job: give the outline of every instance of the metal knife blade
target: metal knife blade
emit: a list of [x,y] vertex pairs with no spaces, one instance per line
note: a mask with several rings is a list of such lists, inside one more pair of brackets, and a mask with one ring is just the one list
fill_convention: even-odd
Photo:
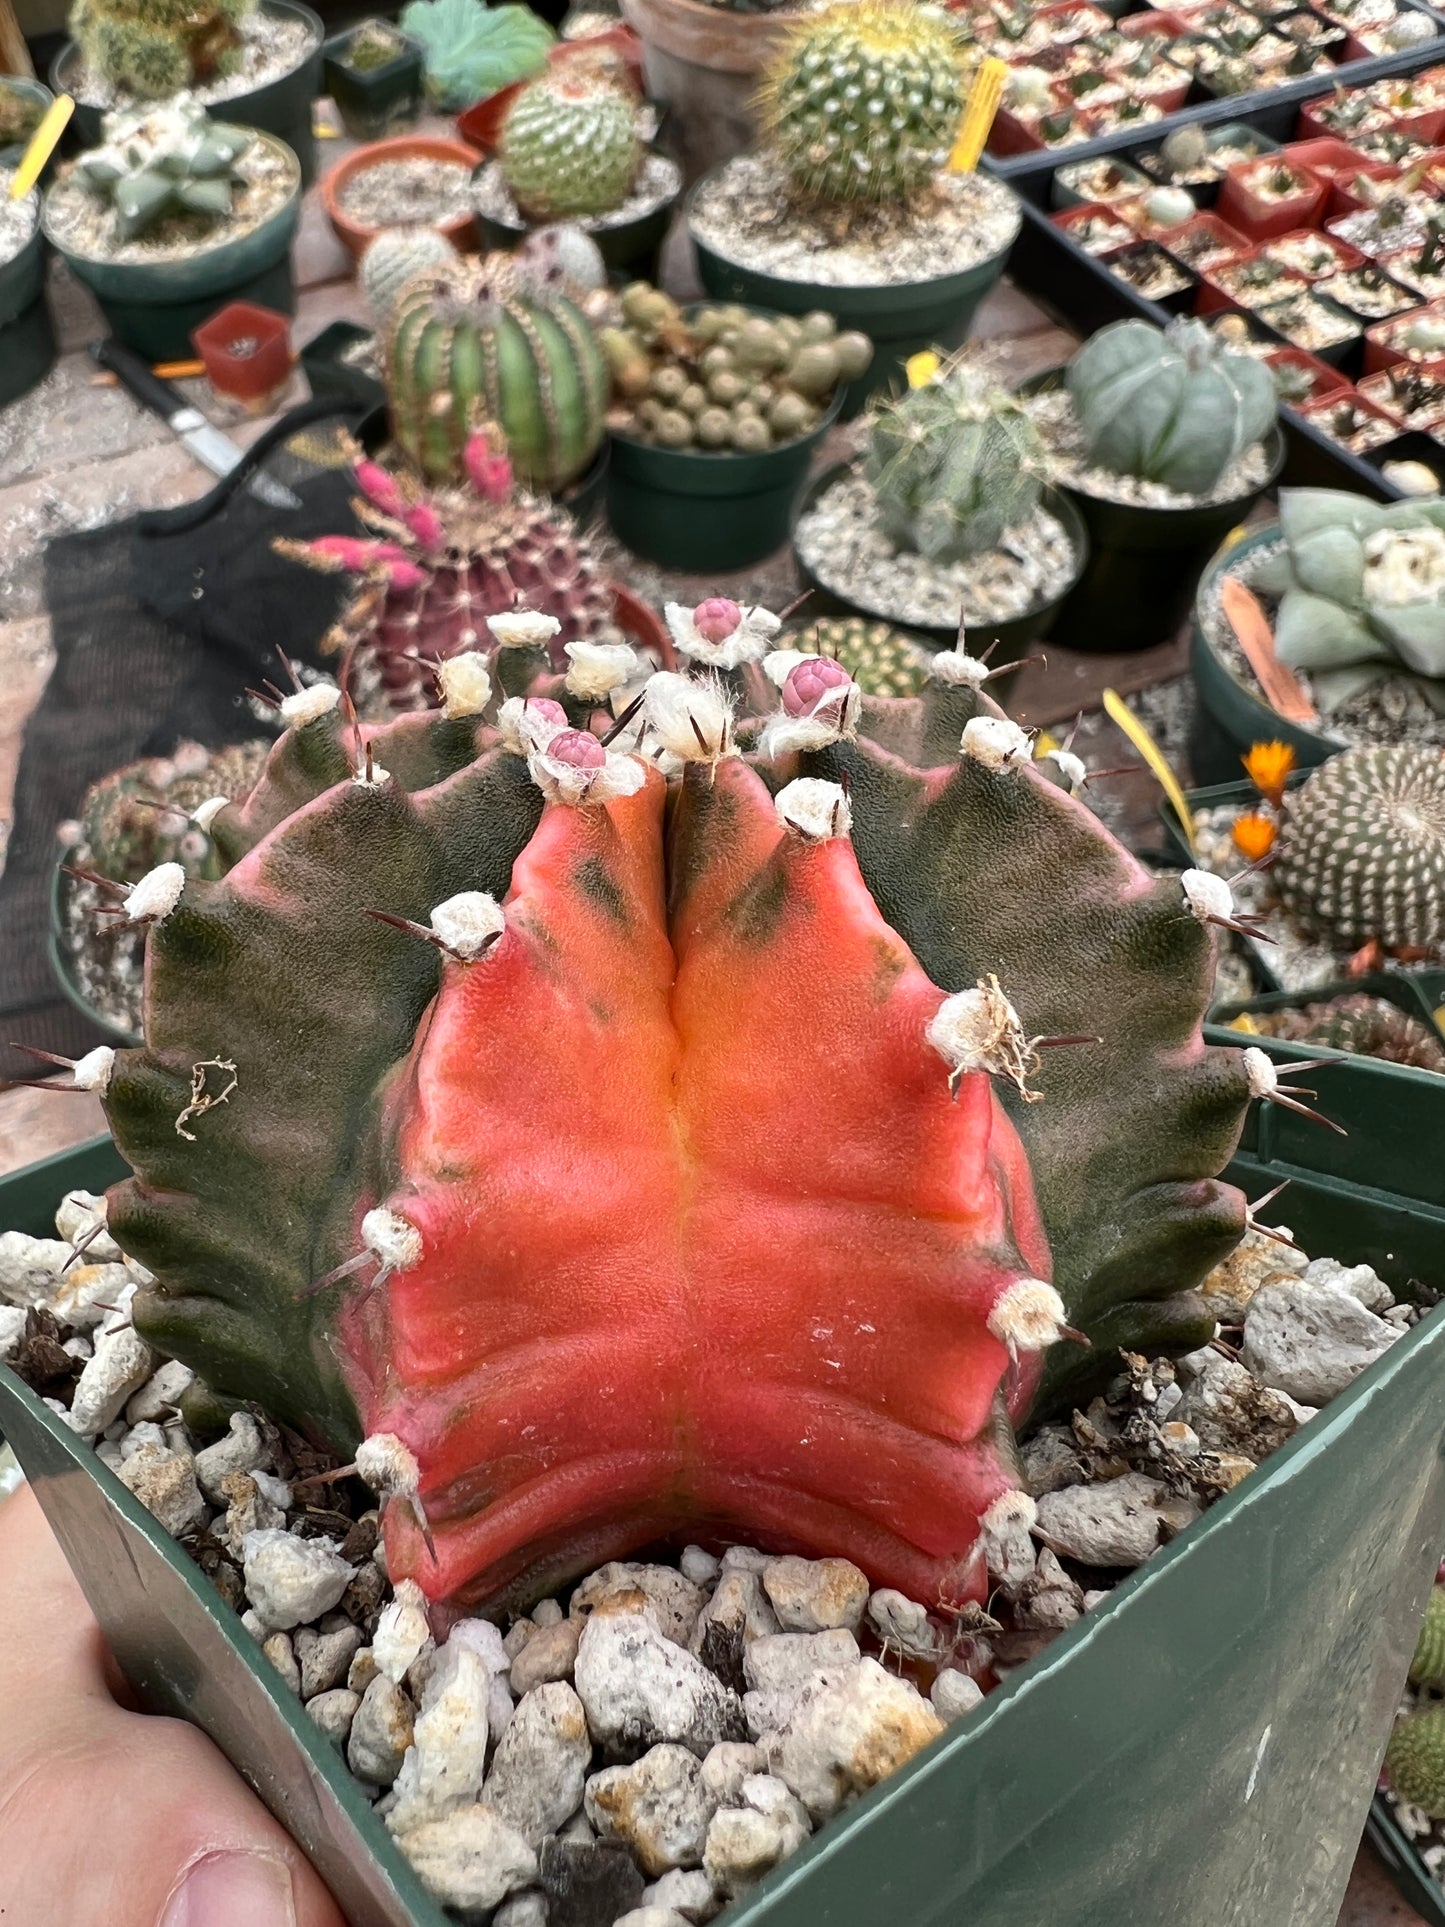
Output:
[[304,1710],[188,1555],[164,1532],[82,1440],[9,1369],[0,1365],[0,1436],[9,1442],[129,1684],[145,1711],[187,1719],[208,1735],[310,1858],[353,1927],[447,1927],[447,1922],[373,1815],[337,1751],[312,1727]]
[[[244,458],[244,452],[227,436],[217,428],[169,382],[156,375],[142,358],[110,339],[91,344],[90,353],[97,365],[116,375],[132,397],[165,422],[196,459],[212,473],[224,479]],[[271,507],[294,510],[301,506],[299,498],[259,467],[246,478],[247,489]]]

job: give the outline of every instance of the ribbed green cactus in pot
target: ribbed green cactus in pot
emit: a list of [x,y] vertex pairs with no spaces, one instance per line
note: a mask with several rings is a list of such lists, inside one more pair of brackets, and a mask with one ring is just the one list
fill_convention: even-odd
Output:
[[524,87],[511,105],[500,130],[497,152],[501,173],[519,212],[529,221],[550,222],[597,217],[611,212],[626,200],[644,157],[636,102],[627,90],[582,68],[562,64]]
[[70,28],[80,48],[86,71],[121,92],[143,100],[159,100],[234,72],[239,60],[239,22],[254,9],[255,0],[78,0],[70,15]]

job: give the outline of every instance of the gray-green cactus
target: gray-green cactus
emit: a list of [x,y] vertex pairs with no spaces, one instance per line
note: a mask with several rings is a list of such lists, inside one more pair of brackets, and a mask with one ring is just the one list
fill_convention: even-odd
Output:
[[459,264],[460,254],[444,234],[430,226],[404,226],[380,229],[362,256],[358,277],[366,304],[378,328],[386,327],[406,285],[420,274],[435,268],[449,268]]
[[75,164],[76,179],[113,205],[120,239],[131,240],[165,216],[185,212],[222,217],[230,211],[238,158],[253,144],[252,131],[213,121],[192,97],[183,93],[161,107],[107,114],[103,124],[104,144],[81,156]]
[[1279,509],[1283,546],[1254,572],[1252,587],[1281,598],[1275,621],[1275,646],[1281,662],[1310,672],[1313,695],[1321,712],[1329,713],[1377,680],[1394,674],[1413,677],[1438,713],[1445,714],[1445,500],[1414,499],[1385,505],[1334,489],[1281,490]]
[[1162,330],[1142,320],[1122,321],[1103,328],[1081,348],[1068,368],[1067,384],[1092,462],[1114,473],[1150,480],[1183,494],[1208,495],[1239,456],[1265,436],[1277,418],[1277,398],[1271,373],[1261,361],[1231,352],[1199,321],[1181,318]]
[[1039,502],[1047,456],[1039,431],[1018,401],[968,361],[957,360],[931,381],[879,409],[871,427],[863,472],[873,488],[883,528],[894,541],[943,565],[996,548],[1005,530],[1024,520]]

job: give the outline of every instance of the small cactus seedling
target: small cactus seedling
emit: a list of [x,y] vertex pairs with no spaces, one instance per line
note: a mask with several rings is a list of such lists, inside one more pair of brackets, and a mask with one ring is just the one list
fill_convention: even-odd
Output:
[[801,16],[765,72],[761,98],[764,135],[796,190],[822,202],[902,203],[929,185],[944,168],[958,133],[964,102],[959,39],[947,13],[897,0],[847,0]]
[[238,64],[241,39],[238,23],[254,10],[255,0],[78,0],[70,15],[70,30],[79,44],[86,70],[140,100],[159,100],[233,72]]
[[1445,1045],[1432,1027],[1384,998],[1357,993],[1320,1003],[1253,1016],[1252,1023],[1259,1032],[1278,1038],[1323,1046],[1407,1066],[1439,1071],[1445,1070]]
[[960,359],[926,383],[876,411],[862,470],[872,487],[882,527],[894,541],[942,565],[996,548],[1006,530],[1026,520],[1040,500],[1047,464],[1046,450],[1038,430],[1019,402],[966,360]]
[[226,126],[209,118],[198,102],[183,94],[160,108],[108,114],[103,122],[104,142],[75,162],[75,177],[94,194],[112,203],[118,237],[128,241],[171,214],[191,213],[216,219],[230,212],[238,162],[255,138],[248,129]]
[[628,91],[568,65],[554,69],[523,88],[508,111],[498,138],[498,159],[502,174],[519,212],[530,221],[552,222],[599,217],[624,203],[644,158],[636,102]]
[[[503,661],[470,650],[441,668],[442,710],[358,731],[324,686],[285,699],[283,735],[255,792],[211,824],[228,872],[210,885],[155,872],[125,898],[126,915],[149,924],[147,1048],[116,1053],[103,1078],[114,1136],[137,1175],[109,1197],[110,1230],[156,1277],[135,1299],[135,1327],[210,1381],[345,1451],[383,1495],[389,1569],[437,1598],[506,1608],[666,1533],[699,1529],[843,1553],[914,1599],[957,1607],[986,1597],[990,1529],[1028,1516],[1010,1437],[1074,1326],[1107,1348],[1199,1345],[1214,1321],[1190,1290],[1242,1233],[1245,1200],[1219,1180],[1252,1096],[1270,1095],[1250,1054],[1207,1048],[1199,1031],[1230,893],[1217,878],[1151,878],[1077,801],[1033,769],[1028,736],[983,697],[984,665],[945,651],[921,700],[867,700],[839,662],[774,648],[777,618],[718,599],[668,613],[687,670],[657,673],[609,746],[586,727],[611,666],[575,643],[560,677],[535,646],[550,625],[527,611],[491,621]],[[225,1061],[227,1100],[197,1109],[196,1076]]]

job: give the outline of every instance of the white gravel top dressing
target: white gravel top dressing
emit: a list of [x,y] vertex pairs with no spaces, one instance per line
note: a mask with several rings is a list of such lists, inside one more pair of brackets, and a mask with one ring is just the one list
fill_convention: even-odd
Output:
[[78,258],[118,264],[158,264],[189,259],[254,231],[283,207],[299,185],[299,168],[293,155],[279,143],[258,135],[237,161],[231,213],[222,217],[187,212],[166,216],[134,239],[116,243],[113,205],[72,178],[59,180],[45,198],[45,226],[50,239],[63,251]]
[[[191,88],[194,99],[209,106],[250,93],[290,75],[301,65],[316,44],[315,31],[304,19],[275,15],[259,7],[238,24],[241,41],[238,66],[230,74]],[[75,97],[87,106],[105,109],[143,105],[128,89],[114,87],[105,77],[91,74],[77,61],[67,77]]]
[[690,207],[692,235],[719,256],[742,267],[821,286],[897,286],[917,284],[957,274],[999,255],[1013,243],[1022,221],[1018,203],[1009,188],[983,174],[941,175],[934,194],[918,196],[903,209],[860,210],[834,224],[790,200],[786,179],[771,156],[763,153],[737,156],[700,186]]
[[350,176],[336,198],[342,214],[362,226],[376,228],[410,225],[432,225],[468,214],[470,173],[468,163],[418,154],[402,158],[382,159]]
[[878,524],[873,489],[855,470],[839,478],[801,515],[793,538],[799,556],[820,582],[859,608],[901,624],[955,629],[961,619],[970,624],[1007,620],[1025,614],[1063,593],[1075,572],[1076,558],[1068,533],[1056,517],[1041,508],[1006,535],[1000,547],[947,566],[898,548]]
[[10,199],[9,188],[15,169],[0,168],[0,266],[16,257],[34,233],[39,213],[39,196],[34,190],[17,200]]
[[1207,495],[1184,494],[1155,482],[1119,474],[1088,464],[1081,432],[1068,391],[1062,387],[1021,400],[1047,441],[1055,480],[1096,498],[1134,505],[1162,508],[1192,508],[1238,499],[1262,486],[1270,468],[1266,446],[1262,441],[1245,450]]
[[[665,155],[647,152],[627,199],[616,208],[597,216],[569,217],[569,223],[591,233],[606,230],[640,219],[668,202],[680,192],[682,179],[678,164]],[[476,213],[506,225],[525,228],[532,224],[518,211],[496,159],[480,167],[471,184],[471,203]]]

